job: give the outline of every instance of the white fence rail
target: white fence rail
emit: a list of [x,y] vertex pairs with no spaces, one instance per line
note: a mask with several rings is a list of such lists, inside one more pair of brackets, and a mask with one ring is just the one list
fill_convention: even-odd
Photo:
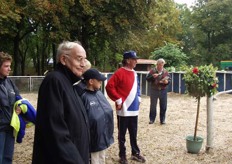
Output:
[[[10,77],[15,83],[21,92],[34,92],[38,91],[40,85],[44,77],[45,76],[10,76]],[[168,87],[168,92],[173,92],[182,94],[185,93],[185,83],[183,79],[184,72],[174,72],[170,73],[172,79],[171,83]],[[232,71],[217,71],[217,76],[219,80],[219,86],[218,91],[220,92],[230,90],[232,89]],[[149,95],[150,93],[150,86],[148,82],[146,80],[146,76],[148,72],[144,71],[143,72],[139,71],[141,72],[137,72],[139,77],[140,83],[141,94],[144,95]],[[104,73],[108,80],[112,75],[113,73]],[[103,84],[104,87],[107,83],[107,79]],[[105,92],[104,88],[102,88],[103,93],[105,93]]]

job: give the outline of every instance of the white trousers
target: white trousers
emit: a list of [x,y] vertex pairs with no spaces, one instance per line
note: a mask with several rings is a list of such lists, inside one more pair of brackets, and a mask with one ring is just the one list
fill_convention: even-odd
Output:
[[91,164],[105,164],[106,152],[107,151],[104,150],[100,151],[91,153]]

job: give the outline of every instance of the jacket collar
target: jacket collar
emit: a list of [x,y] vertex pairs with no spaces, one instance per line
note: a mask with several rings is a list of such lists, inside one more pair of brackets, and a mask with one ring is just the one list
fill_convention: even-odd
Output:
[[66,75],[66,76],[71,82],[73,84],[78,81],[81,80],[81,77],[76,76],[71,70],[59,62],[60,63],[57,63],[55,70],[59,71]]

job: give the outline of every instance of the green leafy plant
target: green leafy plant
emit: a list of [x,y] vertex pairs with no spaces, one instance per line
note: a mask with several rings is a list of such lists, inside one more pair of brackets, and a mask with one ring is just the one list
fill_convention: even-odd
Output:
[[200,101],[201,97],[214,95],[217,91],[218,83],[218,78],[216,77],[216,73],[217,69],[215,66],[214,68],[212,64],[210,65],[208,65],[196,67],[190,66],[192,67],[185,67],[184,69],[185,73],[183,78],[185,81],[186,91],[188,94],[196,99],[198,103],[197,108],[197,112],[195,126],[194,136],[194,140],[196,140],[197,130],[199,114],[200,106]]

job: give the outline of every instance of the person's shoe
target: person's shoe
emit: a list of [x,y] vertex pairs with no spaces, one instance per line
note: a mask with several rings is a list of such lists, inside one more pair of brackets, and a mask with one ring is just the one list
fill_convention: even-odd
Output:
[[131,159],[137,161],[138,162],[145,163],[146,161],[144,157],[139,154],[135,154],[131,156]]
[[153,124],[155,122],[153,121],[149,121],[149,124]]
[[119,163],[122,164],[128,164],[128,162],[126,158],[127,157],[122,156],[124,157],[120,157]]
[[166,124],[166,122],[162,121],[164,122],[159,123],[162,125]]

